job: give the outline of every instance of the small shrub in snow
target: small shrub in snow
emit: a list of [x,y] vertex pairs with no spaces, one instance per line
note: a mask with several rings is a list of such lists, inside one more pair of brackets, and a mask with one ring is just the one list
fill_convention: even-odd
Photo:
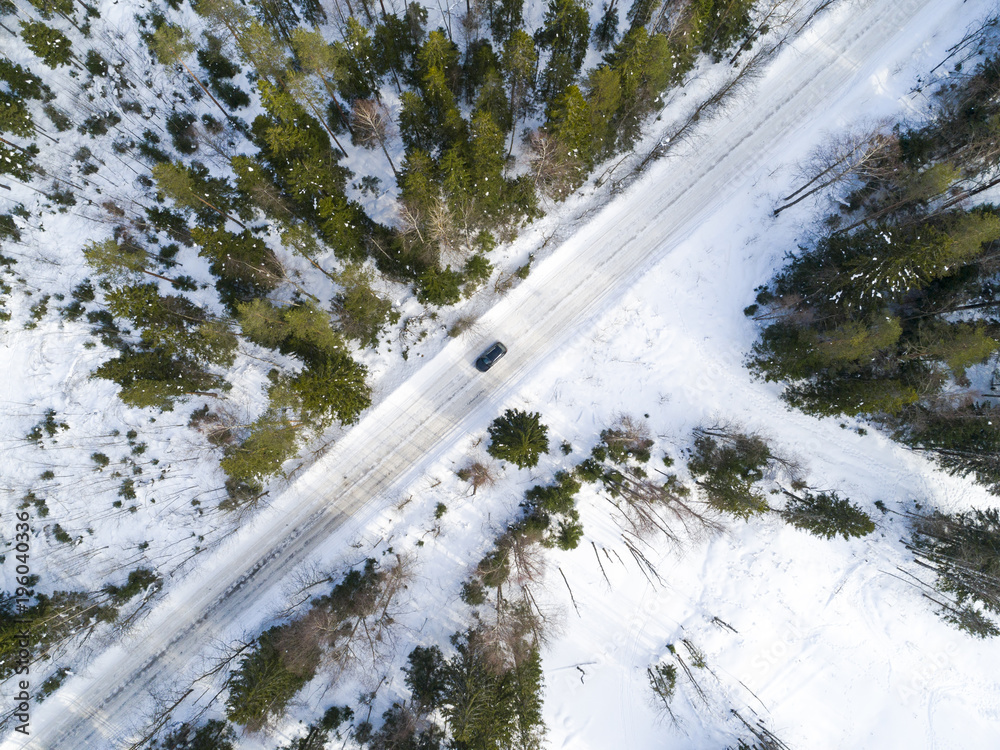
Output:
[[611,460],[618,464],[624,464],[631,460],[643,463],[649,462],[650,456],[650,450],[655,442],[649,437],[649,428],[645,423],[628,415],[622,415],[613,427],[601,432],[601,439]]
[[30,441],[40,443],[42,439],[43,434],[50,438],[54,437],[58,431],[68,429],[68,424],[64,422],[57,422],[56,417],[56,411],[51,408],[46,410],[44,419],[33,427],[26,437]]
[[72,536],[61,527],[61,525],[57,523],[53,528],[53,536],[58,542],[66,544],[72,543]]
[[96,114],[86,118],[82,124],[78,127],[79,132],[88,134],[92,137],[96,135],[105,135],[109,132],[110,128],[115,126],[121,122],[121,117],[115,112],[109,111],[103,114]]
[[43,105],[43,111],[52,123],[58,132],[64,132],[72,128],[72,122],[66,114],[50,103]]
[[108,65],[104,58],[96,50],[92,49],[87,52],[84,63],[84,66],[91,75],[96,76],[107,76],[108,72]]
[[136,494],[134,486],[134,480],[127,477],[119,488],[118,495],[127,500],[132,500],[136,498]]
[[103,587],[102,591],[108,595],[115,604],[122,605],[138,594],[153,586],[158,587],[161,579],[158,575],[148,568],[137,568],[129,573],[126,583],[121,586],[109,584]]
[[196,116],[190,113],[182,113],[176,112],[167,117],[167,131],[171,136],[173,145],[181,154],[194,154],[198,149],[198,141],[194,125],[197,120]]

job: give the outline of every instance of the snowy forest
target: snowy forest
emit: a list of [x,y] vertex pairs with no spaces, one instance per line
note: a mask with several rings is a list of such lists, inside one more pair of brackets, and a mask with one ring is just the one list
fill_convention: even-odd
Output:
[[[86,320],[103,346],[118,353],[94,372],[120,386],[119,398],[129,406],[169,409],[176,400],[223,392],[240,342],[279,352],[297,362],[274,373],[266,409],[248,424],[220,424],[210,438],[223,446],[230,503],[250,503],[310,431],[353,422],[371,401],[364,368],[351,349],[377,346],[384,328],[397,320],[386,289],[407,284],[429,308],[454,304],[491,278],[490,250],[541,212],[544,199],[559,199],[581,183],[595,163],[629,147],[666,87],[680,82],[700,52],[718,55],[753,38],[749,2],[679,3],[675,14],[646,0],[626,9],[620,24],[617,3],[607,5],[595,27],[583,2],[551,2],[534,29],[525,26],[523,2],[471,4],[443,28],[428,29],[427,10],[416,3],[390,11],[384,7],[282,2],[243,5],[225,0],[186,6],[176,3],[134,17],[142,47],[92,30],[100,15],[93,7],[69,3],[4,6],[23,48],[22,61],[4,60],[3,174],[42,192],[50,209],[87,217],[92,238],[80,251],[90,274],[71,288],[39,291],[30,314],[41,318],[55,294],[71,299],[59,312],[68,321]],[[344,162],[364,149],[381,153],[394,181],[353,172]],[[30,213],[21,204],[3,215],[5,239],[16,245]],[[300,281],[288,271],[292,253],[318,272]],[[74,150],[51,134],[74,130],[86,136]],[[30,71],[36,61],[53,71],[43,79]],[[359,197],[391,197],[365,209]],[[583,71],[588,52],[601,62]],[[202,291],[209,277],[216,294]],[[211,411],[198,419],[219,421]]]
[[[452,341],[482,335],[478,315],[530,279],[540,257],[566,236],[558,226],[534,246],[521,240],[564,210],[587,216],[617,197],[704,121],[747,103],[771,59],[842,4],[835,0],[471,0],[447,5],[395,0],[0,1],[0,321],[12,386],[3,406],[5,469],[0,558],[9,572],[0,595],[0,679],[12,687],[29,662],[34,700],[41,705],[108,648],[141,628],[172,586],[246,528],[426,360]],[[1000,516],[990,503],[946,508],[909,499],[895,507],[824,478],[787,444],[714,410],[665,435],[652,405],[582,418],[573,436],[553,404],[524,401],[496,411],[443,479],[394,502],[389,521],[346,549],[295,569],[286,590],[178,683],[145,697],[125,745],[135,750],[321,750],[338,746],[387,750],[528,750],[547,746],[545,649],[559,636],[559,617],[581,616],[569,554],[586,556],[610,591],[618,564],[648,587],[667,587],[659,555],[767,522],[858,555],[889,535],[903,538],[892,559],[935,623],[977,643],[1000,634]],[[748,336],[739,369],[797,412],[919,457],[990,499],[1000,492],[1000,306],[996,257],[1000,238],[1000,76],[997,9],[983,18],[962,18],[955,42],[913,88],[927,99],[919,116],[880,117],[825,132],[767,216],[808,227],[768,249],[784,258],[730,299]],[[639,676],[658,721],[678,732],[701,716],[719,747],[787,749],[770,719],[752,717],[712,668],[707,643],[681,628],[649,658]],[[450,596],[431,630],[418,626],[416,592]],[[458,568],[442,563],[450,526],[464,535]],[[622,555],[603,540],[591,507],[601,505]],[[555,616],[547,587],[569,593],[566,615]],[[712,611],[711,626],[729,638],[738,629]],[[21,718],[0,706],[0,730],[9,733]]]

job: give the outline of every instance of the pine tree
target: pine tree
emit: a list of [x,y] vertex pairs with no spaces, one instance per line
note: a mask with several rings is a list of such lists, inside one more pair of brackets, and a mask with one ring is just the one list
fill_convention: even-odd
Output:
[[521,410],[507,409],[504,414],[494,420],[489,428],[490,444],[487,450],[490,455],[497,459],[509,461],[519,468],[529,468],[537,465],[540,456],[548,451],[547,427],[541,423],[539,412],[529,413]]
[[371,402],[371,392],[366,382],[367,368],[353,360],[345,351],[328,352],[321,362],[311,364],[298,375],[289,379],[285,385],[296,398],[295,405],[304,422],[317,429],[326,428],[334,419],[342,424],[354,424]]
[[198,0],[194,7],[195,11],[209,22],[212,31],[219,34],[226,31],[237,44],[243,31],[252,21],[252,17],[244,5],[233,0]]
[[[518,119],[526,116],[529,110],[529,97],[534,87],[534,80],[537,58],[534,42],[528,34],[520,29],[515,29],[504,45],[501,57],[502,70],[510,91],[510,109],[515,126]],[[514,139],[514,132],[516,128],[512,128],[508,157],[512,151]]]
[[711,505],[717,509],[746,520],[769,509],[765,497],[754,485],[762,479],[771,457],[770,449],[767,443],[759,437],[737,433],[721,435],[703,430],[696,430],[693,454],[688,464],[689,470]]
[[290,335],[285,324],[283,311],[268,300],[258,298],[237,304],[237,318],[244,336],[258,345],[274,349],[278,348]]
[[375,52],[377,56],[375,60],[376,68],[382,75],[391,71],[398,86],[400,76],[407,79],[419,45],[410,33],[410,28],[405,19],[393,14],[383,16],[373,32]]
[[178,356],[202,363],[231,364],[235,356],[236,338],[225,321],[211,318],[206,311],[184,297],[173,295],[160,295],[155,283],[125,285],[110,290],[106,295],[107,308],[115,317],[128,319],[139,332],[142,347],[170,356]]
[[914,423],[906,440],[911,446],[927,452],[948,472],[961,476],[973,476],[994,494],[1000,494],[1000,411],[988,405],[972,403],[953,408],[943,407],[920,409],[915,416]]
[[576,81],[577,71],[574,67],[570,55],[565,52],[557,51],[552,53],[543,71],[538,89],[540,99],[549,105],[572,84]]
[[0,91],[0,133],[10,134],[23,137],[29,136],[34,133],[34,123],[32,117],[23,100],[13,95]]
[[160,62],[166,66],[177,64],[181,65],[188,74],[224,115],[228,120],[230,115],[209,91],[183,60],[194,50],[195,46],[190,40],[186,31],[177,25],[164,23],[153,34],[149,41],[150,49]]
[[673,72],[673,62],[669,44],[662,34],[649,35],[645,29],[640,27],[627,33],[610,56],[611,67],[618,76],[621,100],[615,116],[619,148],[629,147],[638,136],[643,118],[653,109],[660,94],[667,85]]
[[30,21],[21,21],[20,25],[22,38],[26,46],[49,67],[54,68],[69,64],[73,56],[71,42],[63,33],[40,22]]
[[588,3],[584,0],[549,0],[543,18],[543,25],[535,34],[535,41],[540,47],[551,51],[554,56],[558,54],[567,56],[574,73],[579,71],[587,51],[590,34]]
[[23,149],[13,147],[0,142],[0,174],[8,174],[21,181],[26,182],[30,180],[36,168],[33,163],[34,158],[40,151],[34,143]]
[[40,78],[19,64],[13,62],[6,58],[0,57],[0,79],[9,85],[11,95],[20,99],[27,98],[47,101],[51,100],[54,96],[49,87],[43,83]]
[[477,98],[477,94],[489,75],[498,74],[500,67],[499,58],[488,39],[477,39],[468,44],[462,66],[462,81],[465,101],[470,104]]
[[704,52],[713,54],[716,60],[721,59],[721,55],[751,28],[751,14],[755,4],[754,0],[713,0],[710,8],[706,8],[702,16],[705,26],[702,47]]
[[153,166],[151,171],[158,189],[165,195],[169,197],[180,207],[194,211],[203,224],[217,225],[229,219],[242,226],[244,225],[230,213],[236,208],[235,191],[225,178],[211,177],[207,168],[197,162],[187,166],[180,163],[162,162]]
[[786,390],[782,397],[790,404],[810,414],[829,416],[841,415],[856,416],[866,414],[881,414],[898,415],[908,406],[915,403],[920,398],[915,388],[898,378],[883,378],[868,372],[860,372],[841,378],[835,374],[822,376],[811,382],[793,385]]
[[591,71],[588,76],[586,88],[587,93],[585,115],[590,135],[590,142],[584,145],[587,152],[599,158],[613,152],[618,143],[617,136],[616,119],[623,102],[621,80],[618,72],[605,65]]
[[788,522],[815,535],[830,539],[838,535],[842,535],[846,541],[852,537],[862,537],[873,532],[875,528],[874,522],[859,506],[844,498],[839,497],[836,492],[814,494],[806,491],[799,497],[787,492],[789,499],[781,513],[782,517]]
[[311,301],[302,301],[288,307],[283,311],[286,335],[283,345],[284,351],[297,354],[305,363],[318,365],[333,357],[338,356],[344,352],[345,345],[341,336],[331,327],[330,316]]
[[256,495],[262,491],[264,482],[269,478],[280,473],[283,463],[294,455],[300,427],[285,416],[268,411],[256,419],[248,428],[248,435],[238,445],[228,446],[219,464],[228,477],[227,485],[232,495]]
[[619,14],[617,6],[617,0],[610,0],[610,2],[605,1],[604,6],[604,11],[600,20],[594,29],[593,36],[594,42],[598,51],[604,52],[615,44],[617,37],[619,18]]
[[192,238],[200,247],[199,255],[210,259],[212,273],[217,277],[216,288],[223,302],[234,314],[239,303],[264,296],[278,285],[284,277],[284,270],[274,254],[263,241],[246,231],[236,234],[221,230],[211,230],[198,227],[191,230]]
[[[629,30],[631,32],[646,26],[649,22],[655,9],[655,4],[654,0],[634,0],[625,17],[632,23]],[[707,0],[710,4],[713,0]]]
[[378,346],[378,338],[385,325],[398,319],[399,313],[393,312],[392,303],[377,294],[372,287],[374,277],[371,271],[360,265],[348,265],[336,277],[343,290],[334,298],[334,310],[338,317],[339,328],[348,338],[356,340],[362,346],[374,348]]
[[509,96],[503,79],[498,70],[490,70],[485,76],[483,81],[476,94],[475,101],[474,115],[481,112],[490,115],[502,133],[508,132],[513,126],[513,122]]
[[286,45],[275,38],[269,27],[258,21],[252,21],[243,28],[236,41],[242,57],[259,75],[271,82],[276,82],[282,77],[286,68]]
[[375,60],[376,55],[372,38],[367,29],[353,17],[350,17],[344,32],[344,40],[333,45],[336,58],[335,78],[339,92],[349,101],[372,98],[378,91],[380,77],[376,69]]
[[190,394],[201,394],[223,385],[221,379],[205,371],[202,365],[192,359],[182,356],[173,356],[161,350],[139,351],[126,347],[117,357],[106,362],[95,370],[94,376],[116,382],[122,387],[118,397],[126,404],[139,408],[171,409],[174,400]]
[[591,168],[599,153],[599,135],[595,138],[591,107],[578,86],[571,85],[552,103],[546,128],[551,132],[573,157],[579,159],[587,168]]
[[520,29],[523,25],[523,10],[524,0],[487,0],[487,6],[489,14],[490,27],[494,40],[500,45],[504,45],[515,30]]
[[339,259],[358,262],[365,257],[365,234],[370,222],[362,207],[355,201],[349,201],[343,194],[322,198],[319,202],[317,213],[323,237]]
[[942,321],[933,321],[920,328],[918,341],[912,352],[928,360],[944,362],[957,380],[964,380],[967,368],[986,361],[1000,348],[1000,343],[989,334],[989,329],[984,324],[960,323],[949,323]]
[[73,4],[72,0],[29,0],[32,6],[38,10],[40,17],[46,20],[51,20],[54,14],[58,14],[65,17],[73,15]]
[[451,305],[457,303],[461,297],[461,274],[453,270],[449,264],[444,270],[436,267],[430,267],[419,276],[417,292],[418,299],[422,302],[440,306]]
[[446,687],[445,676],[445,661],[441,650],[436,646],[425,647],[417,645],[408,656],[408,666],[403,669],[406,674],[405,681],[413,696],[426,710],[433,710],[439,706]]
[[416,74],[421,79],[434,70],[439,71],[452,93],[457,93],[457,84],[460,73],[459,62],[460,55],[457,47],[447,37],[442,31],[436,30],[431,32],[416,54],[417,68]]
[[328,44],[318,31],[297,27],[291,33],[291,44],[297,60],[305,72],[316,75],[321,81],[343,127],[350,128],[350,124],[346,113],[336,98],[336,74],[339,55],[333,46]]
[[171,279],[149,270],[150,257],[144,248],[125,235],[120,242],[112,238],[100,242],[90,241],[83,249],[83,255],[88,264],[98,275],[116,283],[131,279],[137,279],[142,273],[171,283]]
[[[1000,631],[995,618],[1000,614],[1000,512],[993,508],[985,510],[976,509],[955,515],[939,513],[916,519],[912,549],[918,557],[937,573],[936,588],[951,598],[956,606],[945,606],[942,614],[959,626],[981,637],[997,635]],[[977,617],[974,613],[979,606],[985,611]]]
[[848,364],[858,362],[868,363],[877,353],[893,349],[902,332],[902,328],[898,318],[883,314],[876,317],[870,324],[854,321],[845,323],[829,330],[819,333],[813,345],[812,357],[819,367]]
[[431,120],[430,112],[425,102],[417,93],[410,91],[404,91],[400,97],[401,107],[399,117],[400,134],[409,159],[411,150],[419,150],[426,153],[432,150],[437,140],[437,134],[434,124]]
[[234,750],[236,739],[236,735],[231,726],[224,721],[212,719],[199,727],[189,723],[184,723],[173,729],[160,740],[154,741],[150,750]]
[[[503,170],[505,162],[503,136],[492,117],[484,112],[478,112],[473,117],[471,125],[471,136],[469,166],[469,172],[473,177],[470,189],[479,207],[479,211],[489,217],[497,216],[504,207],[505,202]],[[485,223],[489,227],[488,219]]]
[[[518,750],[533,750],[542,747],[545,729],[542,717],[542,708],[543,675],[540,651],[537,645],[533,645],[528,651],[527,655],[517,660],[511,673],[512,713],[514,721],[512,746]],[[563,550],[576,548],[573,542],[571,546],[562,546]],[[574,531],[569,534],[578,539]]]
[[272,718],[281,715],[289,701],[311,678],[312,674],[296,674],[285,666],[282,654],[277,645],[282,628],[275,626],[260,635],[254,649],[240,661],[240,665],[228,681],[229,697],[227,704],[227,719],[245,726],[251,731],[258,731]]

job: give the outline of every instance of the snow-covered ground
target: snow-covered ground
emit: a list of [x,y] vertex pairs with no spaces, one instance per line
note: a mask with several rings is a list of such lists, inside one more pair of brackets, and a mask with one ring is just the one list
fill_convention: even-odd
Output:
[[[880,528],[866,540],[824,542],[772,519],[728,523],[726,533],[674,547],[652,536],[645,551],[662,579],[650,581],[625,551],[611,505],[590,489],[580,496],[585,537],[577,551],[548,553],[547,587],[555,625],[544,651],[545,715],[551,748],[721,748],[742,734],[731,710],[770,729],[792,748],[932,747],[994,748],[1000,740],[1000,657],[993,643],[974,640],[940,621],[918,591],[893,576],[908,561],[899,539],[907,533],[898,516],[875,511],[876,499],[894,511],[921,505],[951,510],[987,504],[991,498],[970,482],[949,477],[873,431],[859,435],[854,424],[814,419],[785,409],[774,386],[752,381],[741,364],[756,330],[741,312],[814,219],[809,203],[771,219],[776,200],[796,186],[795,164],[829,132],[886,115],[917,116],[926,110],[926,96],[912,90],[918,76],[939,62],[970,25],[995,4],[984,1],[874,2],[843,5],[782,54],[753,90],[647,174],[544,261],[467,336],[442,348],[257,520],[184,582],[124,645],[111,651],[33,712],[34,747],[103,747],[100,733],[112,738],[137,727],[148,700],[129,691],[113,696],[118,682],[166,645],[157,678],[183,671],[210,639],[228,640],[261,629],[282,605],[298,563],[335,567],[392,550],[414,556],[418,576],[398,618],[408,642],[443,643],[465,618],[457,590],[530,486],[579,461],[618,414],[646,415],[657,440],[654,462],[665,452],[678,459],[695,425],[730,420],[768,436],[777,449],[800,459],[810,485],[839,490],[872,513]],[[555,450],[536,470],[506,473],[497,485],[469,497],[452,472],[482,450],[483,429],[505,405],[540,410]],[[680,675],[675,724],[655,710],[645,671],[685,638],[705,653],[706,667],[695,671],[706,700]],[[321,676],[308,687],[292,714],[307,721],[331,703],[353,702],[367,679],[362,675],[329,688]],[[496,335],[511,344],[511,354],[485,378],[470,372],[469,357]],[[103,729],[74,744],[50,744],[77,710],[89,716],[103,697],[111,702],[87,723]],[[187,628],[273,546],[273,561],[205,621]],[[582,197],[525,234],[511,253],[533,246],[587,198]],[[375,717],[403,690],[398,670],[389,663],[390,680],[377,700]],[[299,728],[292,721],[273,737],[245,737],[241,747],[269,749]],[[299,532],[288,546],[277,544],[286,527]],[[450,509],[438,524],[432,514],[439,501]],[[565,574],[580,612],[570,601],[557,567]],[[565,439],[575,447],[565,458],[555,448]],[[15,737],[1,747],[24,747]]]

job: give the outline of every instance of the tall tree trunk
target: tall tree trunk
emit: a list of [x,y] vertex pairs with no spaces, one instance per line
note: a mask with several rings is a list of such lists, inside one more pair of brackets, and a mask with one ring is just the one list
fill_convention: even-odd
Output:
[[383,139],[379,136],[379,143],[395,176],[398,181],[399,174],[387,150]]
[[224,115],[227,121],[231,121],[232,117],[208,90],[199,79],[183,61],[180,62],[182,66],[195,81],[202,90],[212,101]]

